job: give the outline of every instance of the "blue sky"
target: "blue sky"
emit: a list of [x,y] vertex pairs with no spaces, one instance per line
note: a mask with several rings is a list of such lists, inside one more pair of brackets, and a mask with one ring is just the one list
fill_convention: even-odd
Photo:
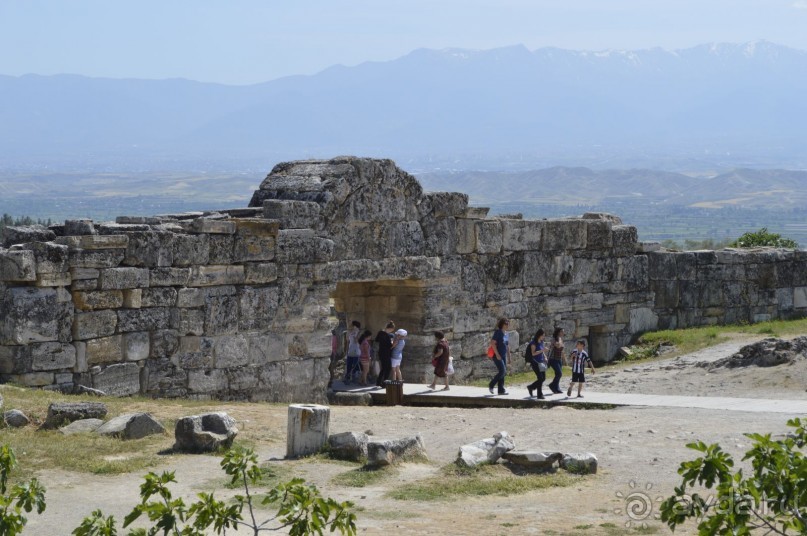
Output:
[[312,74],[334,64],[353,65],[369,60],[380,61],[394,59],[418,48],[461,48],[484,49],[521,43],[532,49],[548,46],[585,50],[648,48],[658,46],[672,50],[709,42],[744,42],[763,39],[807,51],[807,0],[335,0],[0,0],[0,75],[72,73],[115,78],[182,78],[231,84],[257,83],[292,74]]

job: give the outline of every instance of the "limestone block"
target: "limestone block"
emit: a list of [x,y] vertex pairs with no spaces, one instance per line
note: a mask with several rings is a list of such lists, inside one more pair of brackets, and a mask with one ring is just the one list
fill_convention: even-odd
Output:
[[178,318],[172,314],[173,309],[167,308],[143,308],[139,309],[121,309],[117,311],[118,321],[117,330],[122,333],[138,331],[150,331],[175,327],[177,323]]
[[174,360],[183,369],[209,369],[213,367],[213,350],[215,339],[210,337],[182,336],[179,340],[179,348]]
[[244,335],[230,335],[216,338],[213,351],[214,361],[214,366],[220,369],[240,367],[246,365],[249,361],[249,341]]
[[83,268],[78,267],[72,268],[70,270],[71,277],[73,281],[80,280],[85,280],[98,279],[100,276],[100,270],[95,268]]
[[141,439],[150,435],[165,434],[165,428],[151,415],[147,413],[130,413],[117,416],[113,418],[94,430],[95,433],[119,438],[125,440]]
[[149,270],[145,268],[123,267],[121,268],[100,269],[99,286],[100,290],[121,289],[128,289],[149,287]]
[[32,371],[49,371],[54,370],[69,369],[75,366],[76,362],[76,355],[74,345],[67,343],[51,342],[30,344],[30,348],[32,361],[31,365]]
[[122,363],[120,364],[113,364],[101,369],[98,366],[91,370],[92,386],[110,396],[132,396],[140,393],[140,367],[135,363]]
[[469,444],[460,447],[455,463],[462,466],[473,467],[482,464],[491,463],[495,463],[507,452],[512,451],[515,447],[515,442],[507,432],[503,431],[495,434],[492,438],[488,438]]
[[236,234],[242,236],[272,237],[276,237],[280,229],[280,223],[279,221],[262,218],[239,218],[234,220],[236,224]]
[[85,235],[94,235],[96,233],[93,221],[89,219],[78,219],[74,220],[65,220],[64,227],[64,236]]
[[4,381],[5,381],[26,387],[37,387],[35,388],[50,386],[54,385],[55,377],[54,373],[50,372],[33,372],[16,375],[11,375],[4,377]]
[[197,218],[192,221],[190,229],[193,233],[217,234],[230,235],[234,234],[236,230],[236,225],[235,221],[229,220],[206,218]]
[[293,200],[266,200],[263,204],[263,217],[269,220],[277,220],[281,229],[317,229],[320,225],[320,218],[321,208],[319,203]]
[[179,349],[179,331],[170,329],[152,331],[150,335],[149,353],[149,357],[154,358],[170,357]]
[[546,220],[543,241],[543,250],[549,251],[585,249],[587,243],[588,223],[586,220],[574,219],[559,219],[555,220]]
[[271,325],[277,314],[280,296],[280,290],[276,287],[242,287],[238,294],[238,329],[241,331],[247,331],[265,329]]
[[230,234],[223,234],[219,235],[209,235],[208,241],[209,259],[209,264],[217,265],[230,264],[234,262],[234,236]]
[[[2,413],[2,421],[6,426],[14,428],[21,428],[31,423],[30,418],[21,411],[16,409],[10,410]],[[0,412],[2,409],[2,404],[0,404]]]
[[225,370],[213,369],[215,370],[188,370],[188,389],[191,394],[205,394],[209,395],[226,393],[228,389],[228,379]]
[[79,248],[90,250],[95,249],[123,249],[127,248],[129,240],[129,236],[122,234],[116,235],[106,235],[102,236],[98,235],[86,236],[80,236]]
[[81,313],[76,313],[72,325],[72,338],[75,340],[83,340],[103,337],[114,334],[116,330],[118,321],[118,316],[114,310],[105,309],[103,310]]
[[189,284],[191,276],[191,270],[188,268],[154,268],[149,271],[149,287],[178,286],[184,286]]
[[150,334],[147,332],[136,332],[124,334],[122,338],[123,356],[126,361],[138,361],[148,358],[150,354]]
[[265,364],[289,359],[288,350],[288,344],[284,335],[280,334],[266,334],[257,336],[250,336],[248,340],[249,344],[249,363],[256,365],[265,365]]
[[[402,222],[389,222],[380,224],[380,230],[378,234],[380,239],[382,255],[386,257],[390,256],[397,257],[414,256],[424,254],[425,242],[424,234],[419,222],[415,221],[406,221]],[[329,260],[324,257],[317,257],[317,261]],[[302,260],[297,262],[306,262]]]
[[72,291],[97,290],[97,279],[85,279],[81,280],[75,280],[71,283],[70,287]]
[[331,259],[334,249],[334,241],[315,236],[314,231],[309,229],[286,229],[278,231],[276,252],[278,263],[305,263],[326,262]]
[[62,426],[68,423],[86,419],[103,419],[107,413],[107,408],[105,404],[98,402],[64,402],[60,403],[50,403],[46,419],[42,426],[43,429],[54,429]]
[[142,307],[172,307],[177,306],[177,301],[178,293],[177,289],[169,287],[154,287],[137,290],[126,291],[134,294],[140,292],[140,302],[137,308]]
[[477,249],[476,232],[475,226],[476,220],[461,218],[456,219],[457,247],[457,254],[466,254],[475,253]]
[[472,219],[485,219],[488,214],[490,209],[487,207],[468,207],[462,215],[463,218]]
[[677,278],[676,254],[665,252],[653,252],[647,254],[648,262],[648,276],[651,281],[664,280],[673,280]]
[[203,288],[182,288],[177,291],[177,307],[188,308],[201,307],[205,305],[206,294]]
[[123,297],[123,306],[126,308],[140,308],[142,305],[142,289],[128,289],[122,291]]
[[36,281],[36,262],[34,252],[26,250],[0,250],[0,281]]
[[428,220],[422,220],[421,224],[425,242],[425,254],[431,256],[450,256],[456,254],[458,245],[457,222],[456,218],[432,218]]
[[415,459],[427,459],[424,443],[421,434],[417,435],[393,440],[369,440],[367,446],[367,466],[378,467],[391,465],[400,462]]
[[[702,250],[698,251],[693,251],[696,260],[696,264],[701,265],[706,265],[717,264],[718,261],[716,252],[709,250]],[[764,262],[765,263],[770,259],[766,259]]]
[[293,458],[307,456],[319,452],[327,443],[329,432],[330,408],[325,406],[310,404],[289,405],[288,412],[287,435],[287,443],[286,458]]
[[797,287],[793,289],[793,305],[796,309],[800,309],[807,308],[807,287]]
[[234,296],[214,296],[206,299],[205,311],[204,330],[205,334],[212,335],[232,333],[236,331],[239,323],[238,306],[238,299]]
[[119,290],[96,290],[94,291],[74,291],[72,294],[73,303],[76,309],[82,311],[92,311],[102,309],[107,309],[120,308],[123,304],[123,293]]
[[595,309],[601,309],[602,307],[604,297],[602,293],[587,293],[575,295],[572,308],[573,311],[581,311]]
[[101,419],[95,418],[86,418],[84,419],[80,419],[63,426],[59,427],[58,431],[64,435],[71,435],[83,433],[89,433],[93,432],[105,422]]
[[328,453],[330,457],[338,459],[353,461],[361,461],[367,457],[367,447],[369,439],[367,434],[360,432],[343,432],[345,433],[331,434],[328,438]]
[[612,226],[612,222],[605,220],[588,219],[584,217],[587,225],[587,235],[586,239],[587,249],[592,250],[609,250],[613,245]]
[[479,253],[485,253],[496,254],[501,252],[503,241],[502,221],[494,220],[489,221],[479,221],[475,223],[476,245],[476,251]]
[[503,230],[503,247],[504,251],[540,250],[545,225],[545,221],[535,220],[504,220],[501,222]]
[[513,451],[505,452],[502,457],[509,462],[513,464],[528,468],[532,470],[550,470],[559,465],[559,463],[563,458],[563,454],[559,452],[525,451]]
[[83,341],[74,341],[73,345],[75,349],[76,361],[74,368],[74,372],[81,373],[87,372],[89,367],[87,362],[86,349],[86,343]]
[[68,264],[70,268],[109,268],[116,267],[123,262],[125,255],[125,250],[121,249],[87,250],[78,249],[69,251]]
[[595,455],[591,453],[565,453],[559,465],[564,469],[570,472],[580,474],[597,474],[598,461]]
[[484,270],[486,288],[491,290],[497,288],[504,288],[511,289],[524,287],[525,257],[525,252],[513,252],[508,254],[479,256],[479,261]]
[[71,285],[72,280],[69,272],[64,272],[60,273],[44,273],[42,274],[38,273],[34,284],[38,287],[66,287]]
[[124,357],[122,336],[118,335],[112,335],[114,336],[96,338],[85,341],[85,356],[88,367],[106,363],[114,363],[123,361]]
[[206,286],[229,285],[239,285],[245,283],[244,266],[220,265],[213,265],[209,266],[196,266],[191,269],[191,276],[188,284],[193,287]]
[[636,227],[628,225],[616,225],[612,227],[612,238],[613,244],[612,253],[616,256],[629,256],[635,254],[638,246],[638,233]]
[[650,290],[655,293],[655,306],[659,308],[674,308],[678,306],[679,300],[679,285],[677,281],[664,281],[650,280]]
[[653,331],[658,329],[658,316],[651,308],[635,308],[630,311],[629,331],[633,334],[641,333],[649,331]]
[[224,412],[218,412],[184,417],[177,421],[175,429],[175,442],[173,450],[183,452],[210,452],[222,448],[229,448],[238,432],[235,420]]
[[237,398],[244,397],[251,398],[259,385],[258,371],[256,367],[249,366],[226,370],[228,381],[228,395]]
[[274,263],[251,263],[245,265],[245,284],[264,284],[273,282],[277,279],[278,275],[277,265]]
[[561,284],[561,274],[565,271],[569,273],[568,278],[571,283],[571,271],[573,264],[571,258],[557,257],[544,252],[527,252],[523,254],[523,286],[532,287],[556,286]]
[[44,342],[53,341],[68,342],[70,338],[70,328],[74,315],[72,303],[62,300],[58,288],[12,287],[0,293],[0,344],[27,344],[33,342]]
[[17,345],[15,346],[0,346],[0,374],[21,374],[31,372],[32,368],[31,345]]
[[173,265],[180,267],[207,264],[209,261],[210,247],[208,234],[193,235],[183,234],[175,234],[173,242]]
[[430,202],[433,212],[436,217],[459,217],[463,216],[468,208],[468,202],[469,198],[467,194],[455,192],[431,192],[424,194],[424,198]]
[[173,243],[176,236],[173,232],[149,230],[151,231],[129,233],[129,242],[127,246],[123,264],[130,266],[154,268],[155,267],[172,267],[174,250]]
[[30,226],[6,226],[0,229],[0,247],[8,248],[12,245],[16,244],[36,242],[48,242],[53,240],[57,237],[53,231],[41,225],[32,225]]
[[179,324],[177,329],[180,335],[204,335],[205,312],[201,310],[187,309],[179,309]]
[[187,372],[180,369],[167,358],[160,358],[147,360],[143,369],[143,383],[145,393],[158,396],[175,398],[187,396]]
[[50,242],[33,242],[29,243],[21,244],[12,247],[11,251],[23,250],[33,252],[36,262],[36,270],[37,274],[57,274],[66,272],[68,269],[68,264],[69,252],[66,246]]

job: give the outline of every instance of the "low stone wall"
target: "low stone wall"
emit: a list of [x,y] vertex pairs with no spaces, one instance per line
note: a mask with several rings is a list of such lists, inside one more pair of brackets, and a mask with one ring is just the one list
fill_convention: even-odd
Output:
[[609,215],[595,214],[561,220],[524,220],[517,217],[488,217],[486,208],[469,207],[465,193],[424,193],[417,180],[388,161],[346,157],[325,161],[280,163],[256,190],[248,209],[151,217],[119,217],[114,224],[72,220],[50,228],[6,228],[0,253],[0,380],[64,390],[83,385],[117,395],[324,402],[332,330],[355,319],[377,332],[389,318],[409,332],[403,368],[405,380],[416,381],[428,376],[434,329],[447,332],[459,380],[492,374],[484,351],[498,317],[509,317],[513,349],[539,328],[565,327],[568,339],[588,337],[594,359],[607,362],[637,334],[650,329],[797,316],[807,312],[807,282],[802,251],[668,253],[638,242],[636,229]]

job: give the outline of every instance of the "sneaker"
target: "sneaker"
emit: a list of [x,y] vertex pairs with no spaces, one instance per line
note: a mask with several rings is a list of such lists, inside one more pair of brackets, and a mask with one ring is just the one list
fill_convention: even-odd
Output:
[[535,398],[538,400],[543,400],[545,399],[545,395],[544,397],[542,394],[538,396]]
[[528,390],[529,396],[531,399],[534,395],[533,394],[533,389],[528,386],[527,388]]
[[491,395],[494,395],[495,394],[493,388],[491,387],[489,387],[489,391]]
[[509,392],[505,390],[505,391],[500,392],[497,394],[502,395],[509,395]]
[[584,398],[582,394],[579,394],[578,393],[577,398]]
[[571,397],[572,393],[572,389],[571,386],[570,386],[566,393],[568,397]]

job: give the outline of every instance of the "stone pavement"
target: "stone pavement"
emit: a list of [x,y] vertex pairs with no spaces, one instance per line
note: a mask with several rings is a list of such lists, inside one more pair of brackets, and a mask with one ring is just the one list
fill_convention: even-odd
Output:
[[[584,398],[577,398],[575,392],[571,398],[565,395],[548,395],[548,389],[544,391],[545,400],[530,399],[525,387],[511,387],[508,395],[491,395],[485,387],[452,385],[449,391],[431,390],[424,384],[407,383],[403,385],[404,405],[427,406],[508,407],[536,407],[561,404],[568,405],[580,405],[591,408],[622,406],[638,406],[692,408],[733,411],[764,412],[803,415],[807,414],[807,400],[767,399],[722,397],[654,395],[583,391]],[[371,394],[374,404],[384,405],[386,398],[385,389],[376,389],[354,385],[345,385],[337,381],[332,387],[334,391],[346,391],[358,393],[367,392]]]

